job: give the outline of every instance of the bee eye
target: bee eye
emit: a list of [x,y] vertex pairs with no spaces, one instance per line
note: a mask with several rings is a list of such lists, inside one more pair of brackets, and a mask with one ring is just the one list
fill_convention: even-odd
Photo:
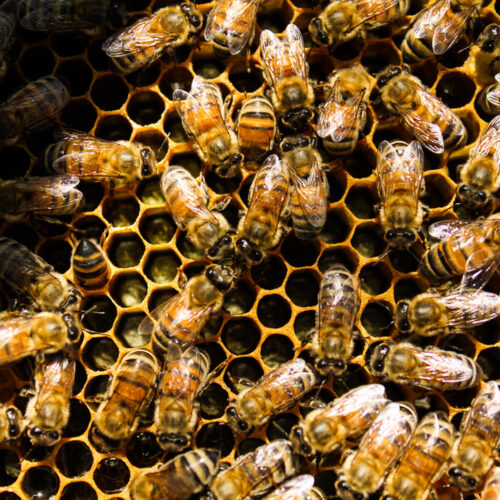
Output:
[[316,363],[317,368],[322,369],[326,368],[328,366],[328,362],[325,360],[321,360]]
[[338,370],[343,370],[345,367],[345,363],[341,361],[337,361],[333,363],[334,368],[336,368]]
[[397,237],[397,233],[395,231],[391,230],[390,230],[386,232],[386,236],[385,234],[387,240],[391,240]]
[[477,480],[473,478],[469,478],[468,477],[467,482],[471,489],[475,489],[475,488],[477,485]]
[[375,371],[380,372],[383,370],[384,366],[383,362],[381,361],[377,361],[373,366]]
[[285,142],[282,146],[282,150],[286,152],[286,151],[290,151],[292,149],[292,145],[288,142]]
[[478,200],[481,202],[485,202],[487,198],[486,193],[482,191],[481,191],[477,193]]
[[414,241],[415,239],[415,233],[410,231],[409,231],[404,233],[403,232],[403,236],[406,240],[410,241]]
[[458,192],[460,195],[464,195],[471,190],[470,189],[470,188],[464,184],[460,186]]
[[185,446],[189,443],[188,442],[186,438],[187,437],[182,436],[178,437],[174,440],[175,444],[179,445],[180,446]]

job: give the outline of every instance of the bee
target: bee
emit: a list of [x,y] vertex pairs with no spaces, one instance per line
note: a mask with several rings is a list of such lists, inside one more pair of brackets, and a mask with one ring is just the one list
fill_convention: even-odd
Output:
[[16,0],[5,0],[0,7],[0,79],[4,78],[7,73],[7,54],[12,44],[13,40],[12,36],[16,27],[17,21],[17,5]]
[[255,427],[262,426],[274,415],[292,407],[298,401],[311,389],[316,382],[316,377],[312,368],[301,357],[281,365],[277,368],[261,377],[254,386],[246,389],[239,393],[235,401],[230,404],[226,412],[229,424],[235,432],[250,432]]
[[322,159],[320,154],[316,147],[316,138],[308,135],[301,134],[298,135],[286,137],[280,142],[280,147],[282,155],[282,159],[288,166],[292,170],[301,177],[307,177],[315,164],[322,165]]
[[487,115],[494,116],[496,117],[500,112],[500,73],[496,73],[495,78],[496,82],[490,85],[485,88],[478,94],[477,103],[480,110]]
[[382,342],[376,346],[367,360],[369,369],[373,376],[380,377],[385,380],[427,390],[464,390],[478,385],[483,375],[481,367],[467,356],[430,346],[424,349],[415,346],[411,344],[402,342],[395,344],[388,342]]
[[236,135],[228,123],[220,88],[215,84],[195,74],[192,83],[190,93],[180,89],[175,89],[173,93],[173,99],[185,130],[194,139],[197,152],[201,159],[210,166],[215,167],[215,172],[222,177],[233,177],[238,174],[243,161],[243,157],[238,148],[238,143]]
[[339,477],[335,484],[338,494],[342,500],[351,500],[368,497],[382,486],[385,476],[389,473],[403,453],[408,444],[417,424],[417,415],[413,406],[408,403],[390,403],[381,411],[364,436],[357,451],[350,451],[342,466]]
[[366,31],[381,27],[405,16],[409,7],[409,0],[381,0],[377,2],[372,2],[368,0],[334,0],[321,13],[319,17],[313,18],[309,24],[309,32],[312,40],[319,45],[328,45],[331,51],[341,44],[360,36],[366,37]]
[[267,97],[260,95],[255,95],[245,100],[238,117],[237,124],[237,135],[240,149],[246,160],[253,162],[259,162],[263,160],[267,153],[273,149],[274,143],[274,139],[277,135],[277,122],[273,106]]
[[438,480],[443,471],[443,464],[445,464],[452,449],[454,440],[454,429],[445,412],[439,411],[426,414],[418,425],[400,462],[388,477],[385,484],[383,496],[384,500],[426,500],[431,492],[431,485]]
[[180,352],[184,351],[194,343],[209,318],[221,309],[225,293],[231,288],[234,281],[234,276],[228,268],[217,265],[211,265],[206,268],[204,273],[189,280],[184,288],[179,294],[175,295],[159,306],[151,313],[152,319],[146,316],[139,325],[138,329],[140,334],[146,337],[152,336],[152,348],[161,360],[168,360],[179,356]]
[[4,442],[16,439],[20,437],[24,429],[24,419],[20,410],[14,406],[7,406],[0,403],[0,444],[3,444]]
[[326,497],[322,491],[314,487],[314,477],[308,474],[298,476],[286,482],[272,493],[263,498],[265,500],[326,500]]
[[304,129],[312,122],[314,115],[312,106],[314,101],[314,91],[308,76],[308,65],[306,61],[302,34],[296,24],[288,24],[282,41],[274,33],[267,29],[262,32],[260,38],[260,47],[261,55],[264,65],[264,77],[271,90],[271,98],[274,108],[277,112],[283,125],[293,130],[300,131]]
[[48,122],[55,117],[69,100],[70,94],[66,87],[55,76],[46,76],[28,84],[12,95],[0,105],[0,135],[6,143],[14,143],[23,134],[45,128]]
[[202,15],[192,2],[186,1],[179,5],[173,5],[158,10],[150,16],[141,18],[131,25],[108,38],[102,45],[102,49],[110,58],[115,67],[123,73],[133,72],[154,62],[167,50],[171,52],[175,48],[185,44],[194,44],[202,27],[203,21]]
[[18,178],[0,181],[0,212],[4,218],[14,218],[25,215],[40,216],[55,216],[72,214],[83,208],[84,200],[82,192],[76,188],[79,182],[78,178],[74,176],[59,176]]
[[317,126],[317,133],[323,140],[324,147],[333,155],[343,155],[352,153],[356,146],[360,132],[366,123],[366,111],[369,95],[372,85],[370,77],[361,64],[357,64],[350,67],[341,69],[331,75],[329,81],[332,89],[326,102],[320,109]]
[[141,414],[150,402],[154,392],[156,381],[161,367],[155,356],[146,349],[136,348],[126,353],[120,361],[108,386],[107,392],[97,411],[91,433],[94,441],[104,450],[111,450],[118,447],[121,441],[131,436],[138,426]]
[[282,223],[288,214],[290,197],[290,178],[289,171],[285,164],[281,162],[277,155],[270,155],[264,162],[256,174],[250,187],[248,199],[249,207],[244,217],[240,219],[237,230],[236,251],[251,263],[259,263],[263,258],[263,252],[276,246],[279,242],[284,229]]
[[498,500],[500,497],[500,467],[496,466],[491,469],[485,481],[485,484],[481,496],[481,500]]
[[49,146],[45,153],[45,163],[50,173],[64,173],[74,175],[81,179],[92,182],[106,181],[112,186],[128,184],[157,174],[155,156],[150,147],[125,141],[114,142],[100,139],[85,133],[74,131],[62,131],[62,140]]
[[297,464],[289,442],[283,439],[274,441],[259,447],[253,451],[237,458],[229,468],[220,472],[215,478],[211,486],[210,490],[216,500],[242,500],[251,496],[259,496],[276,487],[286,479],[294,476],[297,472]]
[[500,25],[496,24],[488,24],[483,30],[477,39],[475,45],[478,49],[471,49],[476,51],[472,56],[474,67],[474,76],[482,83],[492,83],[495,74],[500,72]]
[[401,117],[403,124],[425,148],[434,153],[438,154],[450,149],[458,149],[465,145],[467,138],[467,132],[462,122],[441,100],[430,94],[418,78],[406,72],[401,67],[389,66],[378,79],[378,85],[381,91],[381,99],[389,111]]
[[318,408],[308,413],[305,418],[292,428],[290,438],[295,453],[309,457],[318,454],[329,454],[339,448],[348,439],[353,439],[362,435],[370,426],[378,414],[389,402],[386,398],[384,385],[379,384],[369,384],[353,389],[342,396],[334,400],[327,406],[323,408]]
[[204,33],[205,40],[211,42],[215,54],[220,57],[226,57],[240,53],[246,46],[251,44],[254,37],[257,13],[260,2],[259,0],[219,0],[212,9],[208,17]]
[[378,159],[376,171],[378,191],[381,202],[379,215],[381,224],[384,230],[384,238],[391,247],[400,248],[408,248],[416,241],[424,216],[424,209],[419,201],[419,197],[423,189],[423,151],[418,141],[413,141],[409,144],[399,140],[391,142],[383,141],[379,144]]
[[498,416],[500,412],[500,392],[497,381],[489,381],[481,388],[461,424],[459,437],[455,442],[451,455],[451,464],[447,471],[447,479],[453,485],[465,491],[476,489],[482,482],[494,463],[493,456],[496,448],[500,443],[500,422]]
[[178,358],[166,363],[158,383],[158,392],[155,403],[155,420],[157,427],[156,435],[161,448],[168,451],[178,451],[186,448],[191,441],[198,419],[198,405],[195,401],[198,396],[209,380],[210,360],[208,356],[194,347],[191,347]]
[[85,289],[91,289],[102,288],[108,281],[110,274],[110,264],[107,256],[98,243],[93,240],[82,238],[75,247],[72,254],[71,261],[74,279],[77,285]]
[[69,401],[72,395],[75,376],[75,361],[65,353],[58,353],[37,363],[35,377],[35,393],[28,403],[26,410],[26,417],[27,423],[26,432],[33,445],[48,446],[54,446],[61,438],[62,432],[69,420],[70,413],[69,406]]
[[200,492],[210,484],[217,472],[220,454],[218,450],[199,448],[176,456],[154,472],[148,472],[142,473],[133,480],[130,490],[132,500],[160,500],[164,499],[175,500],[186,500],[196,493]]

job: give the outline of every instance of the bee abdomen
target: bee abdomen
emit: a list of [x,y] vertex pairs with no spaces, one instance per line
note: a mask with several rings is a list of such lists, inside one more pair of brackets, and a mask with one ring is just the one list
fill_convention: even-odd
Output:
[[86,239],[81,239],[74,251],[72,262],[73,271],[77,284],[85,288],[97,288],[103,286],[107,281],[109,274],[109,268],[106,256],[98,245],[90,240]]

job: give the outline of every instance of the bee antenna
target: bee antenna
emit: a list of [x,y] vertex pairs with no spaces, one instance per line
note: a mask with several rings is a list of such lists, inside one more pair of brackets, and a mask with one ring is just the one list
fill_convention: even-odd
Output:
[[273,420],[272,423],[272,425],[278,429],[283,435],[283,437],[287,439],[289,437],[289,433],[286,432],[284,428],[279,425],[276,421],[277,420]]
[[471,42],[471,43],[461,49],[457,51],[457,54],[459,54],[465,51],[474,45],[477,45],[473,42]]
[[423,263],[422,262],[421,258],[418,257],[411,249],[412,248],[407,248],[407,250],[410,254],[411,255],[416,259],[419,264]]
[[377,260],[374,265],[376,265],[387,256],[388,256],[391,251],[392,251],[392,247],[389,247],[387,251],[382,254]]

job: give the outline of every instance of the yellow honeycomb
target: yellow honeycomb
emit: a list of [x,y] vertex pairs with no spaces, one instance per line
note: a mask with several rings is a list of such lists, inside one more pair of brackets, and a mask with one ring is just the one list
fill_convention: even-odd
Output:
[[[265,428],[248,436],[234,435],[225,422],[224,411],[235,390],[232,380],[243,377],[253,380],[295,356],[309,357],[303,342],[313,325],[318,286],[323,272],[334,263],[342,263],[359,275],[363,289],[354,359],[345,374],[324,385],[316,396],[326,401],[372,380],[364,365],[364,352],[374,341],[398,337],[391,316],[395,301],[412,296],[429,286],[418,272],[418,260],[407,252],[395,251],[380,259],[386,248],[374,209],[377,198],[375,181],[376,145],[385,138],[411,139],[396,119],[379,122],[371,107],[364,133],[354,153],[341,161],[322,153],[331,166],[328,176],[331,189],[328,219],[320,238],[310,242],[298,241],[290,231],[263,263],[243,273],[234,289],[226,296],[223,315],[206,326],[200,345],[210,353],[213,368],[227,359],[227,370],[214,379],[201,398],[201,417],[195,437],[196,446],[220,445],[225,463],[269,440],[283,437],[306,409],[299,405],[273,419]],[[67,221],[98,240],[108,227],[103,244],[113,267],[106,291],[85,292],[84,335],[77,356],[77,372],[69,423],[60,442],[52,449],[32,448],[26,438],[0,447],[0,500],[27,498],[58,498],[66,500],[126,499],[131,480],[140,472],[167,459],[156,443],[151,417],[118,452],[108,455],[97,452],[87,435],[98,404],[92,399],[104,391],[110,373],[120,357],[131,348],[147,345],[151,339],[140,336],[136,328],[145,314],[178,291],[182,272],[190,278],[207,263],[178,230],[165,207],[157,176],[132,186],[111,190],[108,185],[81,183],[87,201],[83,212]],[[197,177],[202,165],[185,135],[171,98],[174,88],[189,89],[194,73],[219,83],[224,95],[234,95],[233,117],[243,97],[264,92],[257,47],[260,31],[266,27],[281,33],[290,21],[304,30],[321,8],[303,0],[270,0],[262,5],[248,70],[244,56],[217,60],[209,43],[201,42],[193,50],[183,47],[176,51],[175,63],[167,55],[141,72],[126,76],[113,73],[100,46],[107,36],[95,37],[72,33],[43,34],[20,30],[10,56],[14,62],[0,89],[4,97],[26,82],[51,73],[58,76],[70,87],[71,99],[59,117],[61,124],[108,139],[136,140],[151,146],[159,155],[161,172],[170,164],[181,164]],[[484,84],[475,76],[472,55],[477,50],[464,39],[444,57],[413,66],[411,70],[463,119],[470,135],[466,149],[438,156],[427,154],[425,167],[426,203],[431,208],[427,224],[438,219],[471,216],[459,208],[451,209],[456,185],[456,168],[487,123],[475,108],[475,101]],[[373,75],[388,64],[400,64],[401,29],[394,27],[378,31],[377,38],[345,44],[331,56],[324,48],[314,47],[308,58],[311,78],[324,82],[332,69],[361,62]],[[47,225],[44,231],[25,222],[3,223],[0,232],[28,246],[71,280],[70,257],[75,241],[67,226]],[[489,379],[500,379],[498,320],[478,328],[475,335],[457,335],[438,338],[435,344],[466,353],[480,363]],[[53,139],[51,131],[42,131],[0,151],[3,179],[42,174],[41,153]],[[423,397],[407,388],[388,383],[386,387],[391,399],[417,401],[419,410],[443,409],[457,425],[477,390],[441,394],[434,391]],[[246,200],[253,173],[244,169],[236,179],[222,179],[204,170],[211,195],[231,194],[231,202],[225,213],[234,227]],[[0,402],[25,407],[27,400],[19,391],[30,383],[30,362],[0,371]],[[331,498],[339,455],[319,464],[303,464],[316,476],[317,483]],[[166,5],[162,0],[128,0],[131,21]],[[485,2],[481,15],[485,25],[498,20],[499,1]],[[443,486],[439,498],[457,497],[457,492]],[[215,3],[201,2],[199,7],[206,15]],[[412,1],[411,14],[418,12],[423,3]]]

